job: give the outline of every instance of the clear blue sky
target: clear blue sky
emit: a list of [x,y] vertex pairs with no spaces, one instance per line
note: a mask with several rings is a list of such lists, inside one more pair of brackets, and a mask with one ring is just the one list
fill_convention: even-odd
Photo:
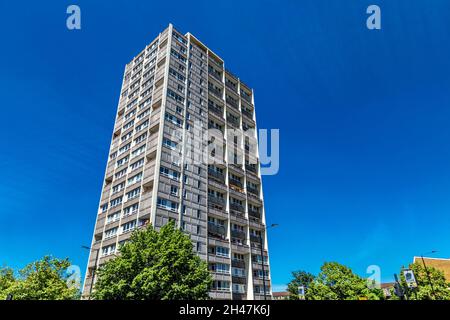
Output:
[[[415,1],[410,0],[368,1],[314,0],[290,1],[152,1],[122,1],[51,1],[43,2],[1,1],[0,6],[0,86],[1,90],[0,225],[0,263],[18,267],[47,254],[70,258],[84,270],[88,254],[79,245],[90,244],[119,93],[124,65],[171,22],[182,32],[192,32],[226,60],[227,66],[255,89],[257,119],[260,128],[279,128],[281,136],[281,162],[279,175],[263,178],[268,223],[279,223],[280,227],[269,231],[273,283],[278,287],[288,282],[291,270],[302,269],[317,273],[323,261],[338,261],[348,265],[363,276],[368,265],[376,264],[381,267],[383,280],[389,280],[401,265],[408,264],[413,256],[434,249],[440,250],[439,256],[450,257],[450,4],[447,0]],[[82,12],[82,31],[70,31],[65,28],[66,7],[74,3],[80,5]],[[382,31],[369,31],[365,26],[367,5],[376,3],[382,8]]]

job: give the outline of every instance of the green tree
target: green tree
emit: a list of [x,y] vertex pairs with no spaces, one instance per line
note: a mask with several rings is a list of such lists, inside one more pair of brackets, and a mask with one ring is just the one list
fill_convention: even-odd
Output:
[[429,266],[427,266],[428,275],[422,263],[417,261],[416,263],[410,264],[409,268],[414,272],[417,284],[417,288],[413,289],[408,289],[402,270],[400,273],[400,282],[403,288],[406,288],[406,293],[409,300],[450,300],[450,286],[447,282],[442,271]]
[[190,238],[184,233],[175,227],[174,223],[170,222],[161,228],[158,233],[152,226],[135,231],[130,238],[120,249],[120,255],[106,262],[98,271],[98,275],[93,294],[93,299],[116,299],[125,300],[129,299],[138,300],[151,299],[155,300],[164,299],[174,300],[179,299],[207,299],[212,279],[205,262],[194,252]]
[[306,291],[306,299],[311,300],[357,300],[362,299],[375,300],[379,300],[384,298],[382,290],[374,288],[369,288],[365,279],[353,273],[351,269],[336,262],[326,262],[321,268],[321,272],[309,286]]
[[314,281],[315,277],[313,274],[303,271],[296,271],[292,272],[292,274],[293,279],[289,282],[287,289],[289,293],[289,299],[292,300],[298,300],[299,298],[298,293],[298,289],[300,286],[304,286],[306,288]]
[[70,300],[79,298],[79,284],[72,280],[66,270],[71,264],[68,259],[62,259],[53,258],[49,256],[45,256],[44,258],[29,264],[19,271],[17,277],[11,268],[3,268],[0,273],[0,299],[5,299],[8,294],[12,294],[15,300]]
[[5,299],[7,294],[6,291],[7,290],[14,284],[16,280],[14,274],[14,270],[10,268],[6,267],[4,267],[0,269],[0,300],[4,300]]

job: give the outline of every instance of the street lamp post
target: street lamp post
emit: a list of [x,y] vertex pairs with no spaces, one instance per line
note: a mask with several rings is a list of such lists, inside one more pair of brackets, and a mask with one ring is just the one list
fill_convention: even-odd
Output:
[[430,284],[433,296],[436,300],[436,297],[434,288],[429,271],[427,267],[424,259],[424,255],[427,254],[433,254],[437,252],[438,251],[434,250],[432,251],[427,253],[421,254],[421,259],[427,276],[429,284]]
[[[261,232],[259,239],[260,239],[260,244],[261,260],[262,264],[263,282],[264,300],[267,300],[266,291],[266,280],[265,269],[264,254],[264,250],[262,234]],[[277,224],[272,224],[272,225],[266,228],[266,232],[269,228],[277,227],[279,225]]]
[[[92,278],[89,290],[89,300],[90,298],[92,293],[94,281],[95,279],[95,271],[96,273],[98,259],[100,247],[95,250],[96,252],[95,262],[92,274]],[[91,247],[85,246],[81,246],[81,248],[91,251],[92,249]]]

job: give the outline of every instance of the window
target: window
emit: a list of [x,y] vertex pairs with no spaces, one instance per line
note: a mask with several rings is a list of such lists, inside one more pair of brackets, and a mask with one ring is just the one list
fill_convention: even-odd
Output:
[[182,120],[167,112],[166,111],[165,118],[166,120],[180,127],[182,127]]
[[118,227],[114,227],[114,228],[109,229],[104,232],[104,239],[108,239],[114,237],[117,233]]
[[116,221],[120,219],[120,213],[119,211],[108,215],[107,218],[107,223],[110,223]]
[[135,105],[137,104],[138,99],[136,99],[134,100],[127,105],[126,108],[126,109],[130,109],[131,108]]
[[115,207],[121,204],[122,202],[123,197],[121,196],[112,200],[111,201],[110,203],[111,207]]
[[144,164],[144,159],[140,159],[142,160],[137,160],[139,161],[135,162],[130,166],[131,170],[134,170],[143,166]]
[[233,260],[242,261],[244,260],[244,256],[243,254],[233,253]]
[[245,285],[241,284],[233,284],[233,287],[232,288],[233,292],[238,293],[245,293]]
[[161,174],[170,178],[178,181],[180,176],[179,172],[175,171],[176,170],[169,169],[165,167],[161,166],[160,168],[160,172]]
[[142,172],[128,179],[127,184],[127,185],[131,185],[138,182],[142,180],[143,173]]
[[180,35],[175,32],[173,32],[173,37],[180,42],[184,44],[187,44],[187,40],[186,40]]
[[138,197],[140,193],[140,187],[137,188],[131,191],[126,194],[127,198],[127,200],[128,200]]
[[119,149],[119,155],[129,150],[131,146],[131,143],[129,143]]
[[215,247],[215,252],[216,256],[224,257],[228,258],[230,255],[230,249],[223,247]]
[[209,270],[217,273],[228,274],[229,274],[230,269],[230,265],[221,263],[211,263],[213,264],[209,264]]
[[184,57],[179,53],[173,49],[171,51],[171,55],[175,57],[177,59],[183,62],[186,62],[186,58]]
[[218,291],[229,291],[230,289],[230,282],[228,281],[215,280],[217,281],[213,281],[212,289]]
[[106,212],[108,209],[108,204],[105,204],[101,206],[101,208],[102,212]]
[[123,211],[123,215],[124,217],[127,216],[131,215],[137,212],[139,206],[138,204],[134,204],[134,205],[126,207]]
[[135,128],[135,131],[138,132],[143,129],[147,127],[149,122],[147,119],[146,121],[139,125]]
[[267,280],[268,276],[269,278],[269,274],[268,270],[264,270],[264,274],[263,271],[260,269],[256,270],[255,269],[253,273],[254,275],[254,276],[259,278],[263,278],[263,274]]
[[173,195],[177,195],[178,193],[178,187],[174,186],[171,186],[171,191],[169,192]]
[[132,152],[131,156],[134,157],[138,156],[143,153],[145,152],[146,146],[144,145],[140,147]]
[[178,209],[178,203],[168,200],[169,199],[158,198],[157,201],[157,206],[164,209],[176,212]]
[[117,151],[113,153],[110,155],[110,160],[114,159],[117,155]]
[[122,225],[122,233],[125,233],[133,230],[134,228],[135,230],[136,224],[136,220],[132,220],[134,221],[131,221]]
[[184,98],[180,95],[176,93],[170,89],[168,89],[167,92],[167,96],[173,99],[178,102],[182,103],[184,102]]
[[105,256],[110,255],[115,253],[116,249],[116,246],[117,245],[113,244],[102,248],[102,256]]
[[232,275],[238,277],[245,277],[245,269],[239,268],[237,268],[233,267],[232,270]]
[[127,120],[128,120],[133,116],[136,114],[136,109],[133,110],[129,112],[129,113],[125,115],[124,119]]
[[127,171],[127,169],[124,169],[120,171],[115,174],[115,179],[118,179],[125,175]]
[[125,135],[121,137],[121,141],[123,142],[129,139],[133,134],[131,130],[130,132]]
[[134,125],[134,120],[131,121],[127,123],[123,126],[123,130],[126,130],[130,128]]
[[163,138],[163,145],[169,148],[174,150],[175,148],[176,150],[177,144],[177,143],[167,138]]
[[114,194],[120,191],[125,187],[125,183],[123,182],[117,185],[112,187],[112,194]]
[[136,145],[140,143],[146,139],[147,137],[147,133],[145,133],[141,135],[134,140],[134,142]]
[[127,161],[128,163],[129,157],[130,156],[127,156],[123,158],[118,160],[116,163],[116,166],[119,167],[126,163]]
[[169,68],[169,74],[173,76],[177,79],[184,82],[185,81],[185,77],[181,74],[172,68]]
[[137,116],[137,119],[140,120],[146,116],[150,114],[150,108],[147,109]]

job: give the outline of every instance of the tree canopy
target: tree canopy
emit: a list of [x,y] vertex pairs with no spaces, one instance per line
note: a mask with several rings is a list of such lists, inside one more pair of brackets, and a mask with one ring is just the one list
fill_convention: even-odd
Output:
[[315,278],[316,277],[312,274],[304,271],[296,271],[292,272],[292,274],[293,279],[289,282],[288,286],[289,298],[291,300],[297,300],[301,298],[298,295],[298,289],[301,285],[302,286],[306,288],[310,286],[311,282],[313,282]]
[[295,291],[298,285],[304,285],[306,288],[305,298],[308,300],[357,300],[361,299],[374,300],[378,300],[383,299],[383,292],[379,289],[373,288],[369,288],[365,279],[353,273],[351,269],[336,262],[327,262],[322,265],[320,274],[314,278],[311,274],[304,272],[293,272],[294,278],[288,286],[291,298],[298,298]]
[[150,224],[147,228],[134,231],[129,240],[121,246],[119,255],[108,261],[99,268],[93,294],[94,299],[146,300],[151,299],[155,300],[198,299],[207,299],[212,279],[206,264],[193,250],[193,246],[190,237],[175,227],[174,223],[170,222],[161,228],[158,233]]
[[400,272],[400,283],[403,288],[407,288],[405,292],[409,300],[450,300],[450,285],[446,281],[443,272],[430,266],[427,266],[426,271],[422,262],[417,262],[409,265],[409,267],[413,272],[417,283],[417,287],[413,289],[408,289],[402,270]]
[[14,300],[70,300],[79,298],[79,283],[71,279],[71,275],[66,272],[71,264],[68,259],[59,259],[46,256],[40,260],[30,263],[22,269],[16,274],[12,269],[7,267],[0,269],[0,299],[4,300],[8,295],[12,295]]

